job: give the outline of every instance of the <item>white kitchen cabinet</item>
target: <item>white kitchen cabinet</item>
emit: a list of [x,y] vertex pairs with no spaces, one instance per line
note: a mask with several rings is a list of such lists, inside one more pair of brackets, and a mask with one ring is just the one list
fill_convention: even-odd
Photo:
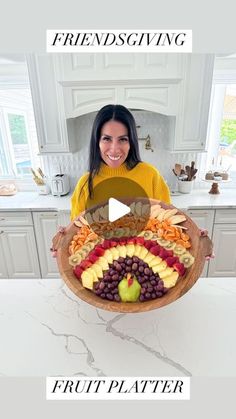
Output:
[[7,267],[3,252],[3,235],[4,231],[3,231],[0,226],[0,279],[4,279],[8,278],[8,274]]
[[[215,211],[214,210],[194,209],[193,210],[189,210],[186,212],[190,218],[194,221],[199,228],[200,229],[206,230],[208,231],[208,235],[211,239],[212,237],[213,225],[214,219],[214,215]],[[201,277],[206,277],[208,272],[208,270],[209,262],[206,262],[203,271],[201,275]]]
[[227,276],[232,277],[236,277],[236,213],[235,209],[219,209],[216,210],[214,227],[213,234],[214,251],[216,256],[213,260],[210,261],[209,267],[208,276],[212,277]]
[[169,148],[174,151],[206,151],[206,143],[208,120],[211,93],[214,62],[214,55],[210,54],[188,54],[183,57],[184,61],[183,65],[184,73],[182,81],[181,79],[178,111],[176,118],[171,120],[171,128],[168,143]]
[[77,151],[77,147],[74,136],[74,127],[71,121],[67,121],[65,117],[63,98],[62,88],[56,80],[54,72],[53,60],[51,54],[26,54],[28,70],[31,88],[32,99],[34,110],[35,120],[39,145],[39,150],[40,154],[49,153],[70,152]]
[[2,251],[1,255],[5,262],[5,270],[6,268],[5,275],[6,273],[8,278],[32,278],[41,278],[35,239],[33,226],[14,226],[10,227],[8,226],[6,227],[0,227],[1,231],[1,239]]
[[53,56],[57,80],[61,82],[73,82],[82,81],[103,80],[107,81],[111,80],[156,79],[180,79],[182,76],[182,59],[181,54],[174,54],[160,53],[156,54],[150,53],[134,53],[130,54],[124,53],[85,53],[74,53],[72,54],[54,54]]
[[44,212],[33,212],[33,216],[35,231],[37,245],[41,270],[42,278],[55,278],[60,277],[57,265],[56,259],[52,257],[50,250],[52,239],[58,230],[59,223],[58,220],[58,212],[42,211]]

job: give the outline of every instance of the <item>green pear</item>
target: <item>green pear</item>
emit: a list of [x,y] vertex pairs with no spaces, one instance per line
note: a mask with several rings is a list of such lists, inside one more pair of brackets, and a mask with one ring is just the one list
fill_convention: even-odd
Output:
[[129,273],[126,275],[128,276],[123,278],[120,282],[118,286],[118,291],[122,302],[133,302],[137,301],[140,295],[141,287],[135,276]]

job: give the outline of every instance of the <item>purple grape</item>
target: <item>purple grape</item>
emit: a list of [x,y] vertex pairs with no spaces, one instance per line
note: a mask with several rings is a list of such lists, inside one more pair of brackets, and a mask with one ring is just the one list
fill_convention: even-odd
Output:
[[99,285],[99,289],[102,290],[104,289],[105,285],[106,284],[102,281],[97,285]]
[[151,295],[151,298],[154,299],[156,298],[156,293],[153,292]]
[[148,300],[151,296],[152,295],[148,292],[147,293],[146,291],[145,296]]
[[110,293],[109,292],[106,296],[109,300],[113,300],[113,295]]
[[120,302],[120,296],[118,294],[114,294],[114,299],[115,301]]
[[141,274],[144,270],[144,267],[143,266],[139,266],[138,270]]
[[124,262],[124,258],[123,257],[119,257],[117,261],[121,264]]
[[159,291],[159,293],[157,290],[156,295],[156,297],[160,297],[164,294],[163,293]]
[[145,266],[144,273],[145,275],[149,276],[150,274],[150,269],[146,267]]
[[151,292],[152,294],[153,288],[152,286],[148,286],[147,290],[150,294]]
[[113,274],[111,279],[114,281],[117,281],[119,279],[119,275],[116,273],[114,274]]
[[140,295],[139,299],[141,302],[145,301],[145,299],[144,295]]
[[127,259],[126,261],[126,265],[129,266],[133,265],[132,264],[132,259]]
[[156,280],[152,280],[150,281],[151,285],[155,286],[156,284]]
[[139,258],[135,256],[132,257],[133,262],[137,262],[135,263],[139,262]]
[[132,269],[133,271],[137,271],[138,267],[138,265],[135,261],[132,265]]
[[106,294],[105,293],[101,293],[103,294],[100,294],[101,299],[102,298],[106,298]]
[[143,276],[144,280],[148,281],[149,280],[149,276],[147,275],[145,275]]
[[127,273],[132,271],[132,270],[131,266],[127,266],[126,269],[126,271]]

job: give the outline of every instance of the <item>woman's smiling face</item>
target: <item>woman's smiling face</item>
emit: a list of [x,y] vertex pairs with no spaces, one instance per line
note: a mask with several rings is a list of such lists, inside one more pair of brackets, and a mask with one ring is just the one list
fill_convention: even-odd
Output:
[[127,127],[122,123],[114,120],[110,120],[103,125],[101,129],[101,134],[99,144],[100,151],[101,157],[105,163],[109,166],[113,168],[117,168],[123,163],[124,163],[127,157],[129,152],[130,146]]

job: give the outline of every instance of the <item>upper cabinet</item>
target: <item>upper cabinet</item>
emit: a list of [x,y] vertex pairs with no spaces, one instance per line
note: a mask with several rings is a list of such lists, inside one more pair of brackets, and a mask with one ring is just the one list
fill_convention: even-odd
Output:
[[129,108],[142,109],[163,114],[169,117],[169,136],[165,144],[171,151],[205,151],[207,126],[211,92],[214,56],[207,54],[118,54],[85,54],[57,54],[29,55],[28,62],[34,107],[39,139],[39,147],[42,153],[57,152],[72,152],[78,150],[79,144],[75,140],[74,124],[75,118],[87,113],[97,111],[103,106],[109,103],[119,103]]

